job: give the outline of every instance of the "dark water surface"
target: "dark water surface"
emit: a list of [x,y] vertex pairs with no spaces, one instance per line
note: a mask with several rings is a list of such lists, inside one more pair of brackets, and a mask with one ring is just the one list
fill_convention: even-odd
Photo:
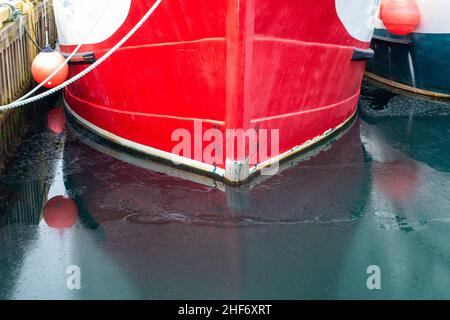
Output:
[[[405,96],[365,83],[360,104],[360,119],[343,135],[285,166],[278,176],[255,179],[250,185],[234,188],[173,169],[150,161],[132,157],[75,128],[58,135],[47,129],[44,122],[31,128],[16,157],[0,180],[0,299],[45,298],[68,299],[108,298],[168,299],[215,298],[287,299],[408,298],[450,298],[450,104]],[[69,229],[50,228],[42,214],[42,208],[48,200],[61,195],[72,198],[79,211],[76,225]],[[381,290],[369,290],[367,286],[367,267],[379,266],[381,273]],[[69,275],[65,272],[73,264],[81,270],[81,290],[69,290],[66,284]],[[67,210],[63,208],[59,214],[66,221]]]

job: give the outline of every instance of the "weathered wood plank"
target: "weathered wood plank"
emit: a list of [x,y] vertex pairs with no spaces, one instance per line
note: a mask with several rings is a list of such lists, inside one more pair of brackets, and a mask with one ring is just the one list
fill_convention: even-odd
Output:
[[[0,7],[0,103],[3,105],[15,100],[24,94],[30,89],[34,82],[31,76],[31,67],[32,61],[37,53],[37,49],[21,27],[19,21],[6,22],[9,18],[10,13],[8,8],[4,7]],[[20,141],[20,138],[29,118],[29,108],[8,111],[4,113],[0,113],[0,171],[1,171],[7,158],[13,151]],[[42,1],[31,1],[36,5],[32,8],[32,12],[26,12],[25,26],[41,47],[45,46],[44,13]],[[49,22],[49,30],[50,42],[54,45],[56,38],[56,33],[51,2],[48,3]],[[30,6],[26,6],[19,0],[9,2],[18,8],[29,10]]]

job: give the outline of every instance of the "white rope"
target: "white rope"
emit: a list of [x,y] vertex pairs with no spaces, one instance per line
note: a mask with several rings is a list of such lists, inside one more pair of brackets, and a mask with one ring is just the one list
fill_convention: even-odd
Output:
[[[112,0],[109,0],[105,7],[103,9],[97,20],[88,31],[81,42],[77,46],[72,52],[59,67],[52,72],[49,76],[35,87],[29,92],[14,102],[12,103],[16,103],[20,101],[24,100],[32,95],[41,88],[57,74],[75,55],[79,50],[81,47],[87,40],[102,18],[106,10],[109,6]],[[45,5],[47,1],[43,3]],[[0,110],[1,112],[1,108],[0,106]]]
[[0,107],[0,112],[26,105],[27,104],[35,102],[61,90],[82,78],[92,71],[104,62],[138,31],[147,20],[151,17],[154,12],[159,6],[163,0],[157,0],[153,5],[143,17],[130,31],[127,35],[123,38],[113,47],[99,59],[94,63],[80,73],[56,87],[31,98],[19,101],[14,102]]

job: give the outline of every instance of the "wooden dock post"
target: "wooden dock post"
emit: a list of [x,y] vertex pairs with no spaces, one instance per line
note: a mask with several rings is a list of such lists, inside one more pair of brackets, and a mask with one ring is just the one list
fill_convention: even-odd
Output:
[[[23,95],[30,89],[34,82],[31,76],[31,64],[38,51],[31,38],[42,48],[45,44],[45,36],[44,9],[42,0],[15,0],[6,2],[20,10],[24,14],[22,21],[18,19],[14,21],[10,21],[11,10],[6,6],[0,6],[0,103],[3,105],[11,102]],[[0,172],[1,172],[9,155],[12,154],[26,128],[27,123],[33,110],[33,105],[20,108],[2,113],[0,113]],[[48,0],[47,5],[49,32],[50,43],[54,44],[57,38],[52,7],[52,2]],[[0,0],[0,4],[5,2]]]

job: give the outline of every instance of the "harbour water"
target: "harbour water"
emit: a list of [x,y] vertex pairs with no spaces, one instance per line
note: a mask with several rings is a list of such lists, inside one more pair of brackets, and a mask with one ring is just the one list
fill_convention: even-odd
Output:
[[[259,178],[242,187],[227,187],[217,182],[197,177],[118,150],[70,123],[64,133],[58,134],[48,129],[48,119],[44,117],[33,125],[0,180],[0,299],[128,299],[395,299],[450,299],[450,104],[417,97],[404,96],[365,82],[360,103],[360,115],[344,134],[284,166],[281,173],[272,177]],[[62,195],[73,200],[78,210],[77,223],[69,229],[51,228],[42,215],[42,209],[48,200]],[[69,286],[71,270],[79,270],[79,289]],[[379,270],[379,287],[371,286],[371,270]],[[42,107],[42,115],[55,106],[53,102]]]

